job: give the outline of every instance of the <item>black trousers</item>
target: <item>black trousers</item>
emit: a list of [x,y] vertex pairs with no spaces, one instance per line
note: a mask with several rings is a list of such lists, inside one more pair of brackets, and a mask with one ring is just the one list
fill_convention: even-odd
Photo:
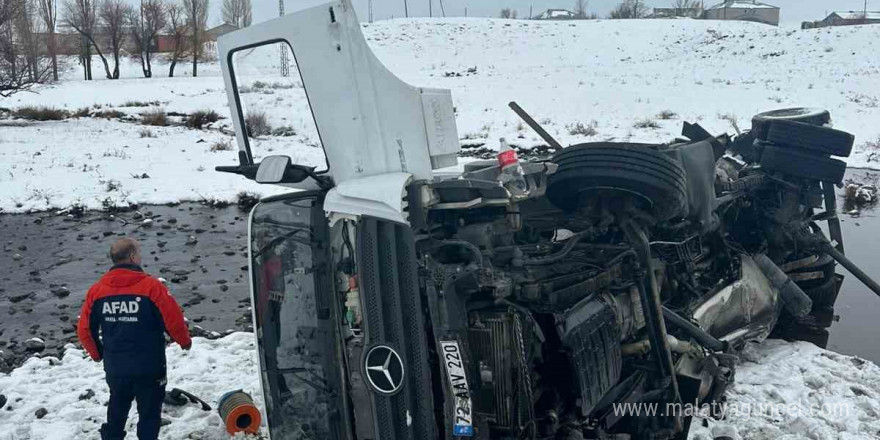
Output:
[[137,408],[139,419],[137,426],[137,436],[139,440],[157,440],[160,426],[162,405],[165,394],[166,377],[164,372],[160,374],[147,376],[107,376],[106,380],[110,390],[110,398],[107,413],[107,422],[101,426],[101,440],[122,440],[126,437],[125,426],[133,400],[137,402]]

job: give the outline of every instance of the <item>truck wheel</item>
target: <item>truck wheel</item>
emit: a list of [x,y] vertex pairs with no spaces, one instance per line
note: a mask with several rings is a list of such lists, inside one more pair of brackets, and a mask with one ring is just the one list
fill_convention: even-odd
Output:
[[564,210],[573,210],[581,204],[584,195],[604,190],[639,196],[641,200],[647,202],[646,209],[659,220],[667,220],[683,213],[687,203],[685,174],[683,168],[672,158],[656,150],[654,145],[615,143],[586,143],[572,146],[557,152],[551,160],[559,166],[557,172],[549,177],[547,195],[551,203]]
[[[835,276],[836,263],[830,255],[826,254],[821,254],[818,260],[812,264],[801,268],[795,269],[787,273],[804,291],[826,284],[829,279],[833,279]],[[811,279],[798,278],[803,274],[813,274],[818,272],[821,273],[822,277]]]
[[851,153],[855,137],[849,133],[831,128],[784,120],[770,122],[766,141],[781,145],[806,149],[814,152],[843,157],[848,157]]
[[770,123],[774,121],[786,120],[821,126],[830,123],[831,118],[830,113],[826,110],[815,108],[799,108],[793,108],[781,109],[759,113],[752,118],[752,127],[751,132],[755,134],[756,138],[761,140],[765,140],[768,132]]
[[846,163],[840,160],[826,157],[822,155],[784,147],[768,143],[764,143],[760,163],[764,169],[777,171],[794,176],[834,183],[841,183],[846,170]]
[[839,292],[838,279],[836,276],[832,276],[822,284],[812,288],[804,289],[805,293],[813,300],[813,309],[831,306],[835,304]]

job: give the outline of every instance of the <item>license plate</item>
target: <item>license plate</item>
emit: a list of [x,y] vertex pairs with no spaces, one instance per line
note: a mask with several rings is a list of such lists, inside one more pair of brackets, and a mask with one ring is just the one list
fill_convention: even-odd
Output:
[[453,433],[454,436],[465,436],[472,437],[474,434],[473,425],[471,400],[460,348],[457,341],[440,341],[442,351],[441,356],[453,397],[453,412],[454,416]]

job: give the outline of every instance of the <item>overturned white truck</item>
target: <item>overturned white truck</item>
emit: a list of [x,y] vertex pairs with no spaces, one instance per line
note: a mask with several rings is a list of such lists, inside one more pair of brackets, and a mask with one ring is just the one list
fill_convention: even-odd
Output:
[[[845,164],[829,155],[848,156],[853,136],[828,128],[829,113],[796,109],[758,115],[751,131],[734,137],[709,135],[697,125],[685,124],[681,139],[659,144],[594,143],[561,147],[517,106],[511,105],[556,151],[550,158],[520,162],[525,187],[512,188],[497,160],[475,161],[456,168],[459,143],[450,91],[409,86],[385,69],[369,49],[349,0],[338,0],[225,35],[218,45],[238,142],[240,164],[217,169],[300,190],[262,200],[250,214],[249,254],[254,319],[269,432],[272,439],[529,439],[686,438],[691,417],[669,409],[652,416],[615,413],[613,405],[627,402],[718,403],[734,377],[734,353],[747,341],[764,339],[775,329],[795,338],[828,327],[842,276],[835,274],[835,258],[842,257],[842,240],[836,219],[833,185],[842,180]],[[277,55],[279,45],[296,65],[289,71],[303,98],[290,104],[290,112],[311,116],[327,162],[318,168],[292,162],[303,153],[279,142],[272,157],[256,149],[257,137],[242,97],[259,85],[244,83],[237,57],[263,47]],[[828,220],[833,242],[826,239],[816,222]]]

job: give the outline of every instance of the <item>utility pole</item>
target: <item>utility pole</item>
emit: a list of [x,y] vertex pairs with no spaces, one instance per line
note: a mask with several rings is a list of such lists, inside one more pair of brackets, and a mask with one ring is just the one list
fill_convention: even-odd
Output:
[[[283,43],[279,43],[280,51],[280,72],[282,77],[289,77],[289,66],[288,53],[286,43],[281,42]],[[284,0],[279,0],[279,17],[284,16]]]
[[404,0],[405,13],[405,17],[408,18],[408,9],[407,0]]
[[428,0],[429,10],[429,17],[433,17],[433,11],[432,0]]
[[441,10],[442,15],[445,19],[446,16],[445,13],[445,9],[443,5],[443,0],[439,0],[439,2]]
[[374,12],[373,5],[373,0],[369,0],[368,5],[368,11],[369,23],[373,23]]
[[530,5],[529,13],[529,17],[527,18],[532,19],[533,17],[533,7],[534,6]]

